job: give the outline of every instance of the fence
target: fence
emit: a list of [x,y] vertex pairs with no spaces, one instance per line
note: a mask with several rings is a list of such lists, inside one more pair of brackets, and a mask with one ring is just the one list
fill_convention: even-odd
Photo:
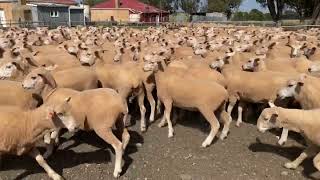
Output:
[[[217,27],[225,27],[223,28],[238,27],[245,28],[254,26],[263,27],[277,27],[277,24],[272,21],[203,21],[199,22],[194,22],[190,23],[182,22],[172,22],[181,26],[189,26],[192,24],[196,25],[197,24],[202,24],[213,25]],[[59,26],[70,26],[69,22],[45,21],[40,21],[36,22],[28,21],[23,22],[19,21],[1,21],[0,27],[4,28],[17,26],[26,28],[45,27],[51,28],[55,28]],[[122,27],[125,26],[137,28],[143,28],[153,26],[165,25],[171,22],[126,22],[104,21],[96,21],[94,22],[90,21],[85,23],[86,26],[105,26],[109,27],[114,26],[118,26]],[[289,30],[293,30],[307,28],[320,28],[320,25],[311,25],[310,22],[312,21],[306,21],[303,23],[301,23],[297,20],[290,20],[288,21],[283,21],[281,27]],[[71,22],[72,26],[82,25],[84,21],[78,22]]]

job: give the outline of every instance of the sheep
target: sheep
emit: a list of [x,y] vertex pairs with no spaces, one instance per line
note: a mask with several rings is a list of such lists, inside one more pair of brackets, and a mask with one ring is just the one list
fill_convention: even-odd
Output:
[[320,83],[319,85],[320,80],[319,79],[305,74],[301,74],[298,78],[292,78],[288,80],[286,85],[284,86],[278,91],[277,96],[281,99],[292,97],[294,97],[295,100],[299,102],[302,108],[306,110],[311,109],[320,108]]
[[[49,72],[42,68],[38,68],[29,73],[22,83],[23,87],[42,97],[47,104],[54,104],[60,102],[62,98],[68,96],[72,97],[71,106],[71,113],[74,117],[81,130],[85,130],[87,131],[94,130],[103,140],[112,145],[116,153],[116,159],[114,173],[113,172],[114,177],[119,177],[122,170],[121,165],[123,151],[124,151],[129,141],[130,136],[127,130],[124,126],[124,121],[120,117],[125,117],[128,113],[128,109],[121,96],[114,90],[106,88],[96,89],[79,92],[74,90],[63,88],[58,88],[53,76]],[[122,142],[117,139],[112,132],[113,125],[115,125],[122,135]],[[87,106],[83,106],[83,102],[89,105]]]
[[52,105],[43,105],[36,109],[32,110],[24,110],[19,107],[15,106],[0,106],[0,134],[1,138],[0,143],[0,156],[4,154],[11,154],[15,155],[20,156],[24,154],[28,154],[35,159],[42,168],[47,172],[48,176],[54,180],[62,180],[63,178],[54,171],[47,163],[36,147],[36,143],[43,137],[45,133],[51,131],[55,128],[67,128],[70,132],[75,131],[77,127],[75,121],[73,117],[70,113],[70,103],[69,105],[70,98],[67,98],[62,104]]
[[270,129],[275,128],[286,128],[300,133],[304,136],[307,141],[307,147],[294,161],[286,163],[284,166],[289,169],[295,169],[307,158],[316,155],[312,162],[319,172],[320,170],[320,163],[319,159],[320,155],[319,150],[320,143],[319,138],[320,134],[319,133],[320,123],[318,119],[320,113],[320,109],[307,110],[291,109],[287,109],[279,107],[270,108],[264,109],[260,116],[258,120],[257,127],[260,132],[264,132]]
[[[275,72],[246,72],[235,69],[232,65],[231,67],[226,65],[227,66],[222,66],[222,73],[226,79],[227,85],[227,89],[230,95],[229,99],[228,112],[230,116],[232,111],[232,110],[237,101],[240,100],[240,103],[238,107],[238,114],[237,127],[242,123],[242,112],[244,104],[243,101],[251,102],[256,103],[266,103],[271,100],[271,101],[275,101],[277,98],[277,93],[280,88],[285,85],[288,80],[295,77],[294,75],[285,73]],[[213,62],[209,67],[214,68],[221,66],[217,62]],[[244,78],[246,81],[246,83],[243,83]],[[221,60],[223,64],[225,63]]]
[[[171,68],[164,71],[162,64],[158,60],[154,59],[145,63],[145,66],[143,67],[144,71],[150,71],[155,73],[155,78],[157,86],[157,93],[158,97],[165,107],[165,112],[163,118],[159,124],[159,128],[165,125],[165,121],[167,121],[168,127],[168,136],[169,138],[173,137],[174,132],[171,121],[170,116],[171,110],[173,105],[191,110],[199,110],[204,116],[211,126],[211,130],[209,134],[205,140],[202,144],[202,147],[206,147],[210,145],[219,129],[220,125],[219,122],[213,112],[216,110],[220,111],[220,115],[224,123],[224,127],[220,136],[220,139],[224,139],[226,137],[229,130],[229,126],[231,122],[231,118],[225,110],[225,104],[228,97],[228,92],[224,88],[224,87],[215,82],[213,82],[192,78],[188,78],[182,77],[176,74],[176,71],[179,71],[179,68]],[[189,83],[185,83],[186,80]]]
[[24,109],[33,109],[41,105],[42,103],[43,102],[41,98],[29,92],[27,92],[22,88],[21,83],[13,81],[5,80],[0,80],[0,93],[1,91],[0,95],[0,105],[5,105],[18,106]]

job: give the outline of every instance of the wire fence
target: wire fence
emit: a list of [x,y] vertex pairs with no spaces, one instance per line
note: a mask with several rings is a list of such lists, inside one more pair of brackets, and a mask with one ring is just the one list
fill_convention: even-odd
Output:
[[320,25],[311,25],[311,21],[306,21],[302,22],[298,21],[294,21],[283,21],[280,26],[272,21],[211,21],[187,22],[126,22],[122,21],[118,22],[114,21],[90,21],[86,22],[80,21],[73,21],[70,23],[67,21],[62,22],[56,21],[24,21],[26,22],[18,21],[1,21],[0,26],[2,28],[18,27],[29,28],[43,27],[47,27],[51,29],[60,26],[99,26],[108,27],[117,26],[121,27],[146,28],[152,26],[157,26],[166,25],[174,23],[176,27],[185,26],[189,26],[202,24],[206,25],[219,27],[226,28],[238,27],[239,28],[246,28],[254,26],[257,27],[281,27],[285,29],[292,30],[303,29],[316,28],[320,28]]

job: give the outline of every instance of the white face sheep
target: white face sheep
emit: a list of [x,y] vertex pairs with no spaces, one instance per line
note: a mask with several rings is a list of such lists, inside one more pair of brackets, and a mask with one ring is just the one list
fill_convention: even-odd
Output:
[[69,105],[70,98],[68,98],[61,104],[53,106],[49,105],[43,105],[36,109],[32,110],[23,110],[19,107],[7,106],[0,106],[0,120],[1,128],[0,133],[1,137],[0,144],[0,156],[3,154],[12,154],[20,156],[24,154],[28,154],[34,158],[35,158],[39,165],[47,172],[48,176],[54,180],[59,180],[64,179],[51,169],[35,146],[38,141],[41,140],[46,132],[54,130],[56,128],[66,128],[71,132],[77,130],[76,122],[73,117],[70,113],[70,103]]
[[257,123],[257,127],[260,132],[264,132],[270,129],[277,128],[285,128],[293,131],[302,133],[307,140],[308,146],[294,161],[286,163],[284,166],[289,169],[295,169],[308,157],[312,156],[317,155],[314,159],[314,166],[320,171],[319,150],[320,141],[319,138],[320,134],[319,133],[320,124],[318,120],[320,109],[308,110],[291,109],[287,109],[276,107],[270,108],[264,109],[259,118]]

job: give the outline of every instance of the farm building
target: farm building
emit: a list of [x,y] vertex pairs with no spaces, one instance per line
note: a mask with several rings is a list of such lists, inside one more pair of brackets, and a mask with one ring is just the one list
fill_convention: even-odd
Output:
[[143,3],[137,0],[108,0],[110,1],[103,2],[94,6],[91,10],[91,21],[110,21],[115,20],[113,21],[135,22],[165,22],[169,21],[169,12],[165,11],[149,5]]
[[85,20],[84,14],[84,10],[82,7],[76,6],[76,2],[72,0],[56,0],[53,2],[47,2],[39,1],[41,2],[34,1],[29,3],[28,5],[32,7],[32,18],[34,22],[40,22],[45,25],[48,26],[71,25],[69,26],[82,25],[83,25]]
[[33,25],[37,25],[39,21],[39,25],[51,26],[68,25],[84,25],[84,8],[77,6],[77,2],[73,0],[28,0],[30,1],[22,0],[17,1],[15,0],[9,1],[0,1],[0,20],[1,24],[5,26],[12,22],[24,21],[28,21],[37,22]]

